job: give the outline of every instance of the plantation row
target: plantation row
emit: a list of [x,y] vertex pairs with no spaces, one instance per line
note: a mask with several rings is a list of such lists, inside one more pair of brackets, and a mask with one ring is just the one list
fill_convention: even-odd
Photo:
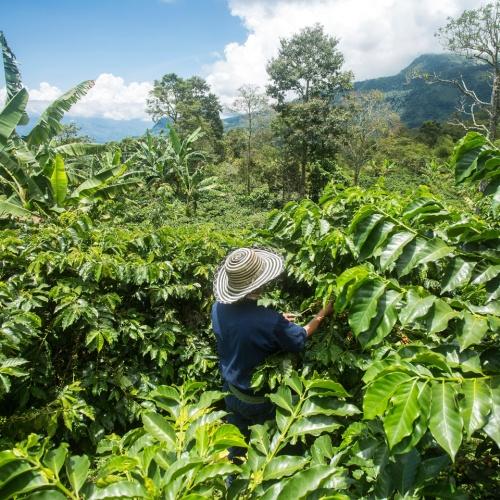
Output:
[[[457,147],[453,160],[457,181],[481,186],[489,211],[484,219],[448,208],[422,189],[410,201],[384,191],[328,186],[318,204],[305,200],[273,213],[265,229],[253,234],[219,232],[211,224],[150,230],[134,224],[122,226],[69,212],[46,224],[14,224],[2,231],[0,242],[0,374],[2,405],[0,468],[0,498],[215,498],[386,498],[395,496],[432,497],[489,496],[498,477],[500,433],[500,346],[498,207],[499,152],[478,134],[469,134]],[[327,326],[310,340],[303,355],[278,355],[255,371],[255,386],[267,388],[277,409],[276,420],[254,428],[248,444],[235,427],[225,423],[213,334],[210,326],[211,282],[216,266],[231,248],[254,244],[273,246],[286,255],[286,277],[261,302],[299,314],[304,321],[317,303],[335,298],[335,314]],[[247,462],[238,467],[227,460],[227,447],[248,445]],[[228,491],[225,480],[229,475],[236,477]]]

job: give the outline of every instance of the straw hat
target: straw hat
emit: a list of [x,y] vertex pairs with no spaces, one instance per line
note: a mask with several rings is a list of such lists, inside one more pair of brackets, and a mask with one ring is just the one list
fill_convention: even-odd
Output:
[[278,276],[284,269],[284,263],[282,257],[270,251],[254,248],[240,248],[230,253],[226,258],[222,265],[217,272],[214,279],[214,294],[218,302],[227,303],[231,303],[236,302]]

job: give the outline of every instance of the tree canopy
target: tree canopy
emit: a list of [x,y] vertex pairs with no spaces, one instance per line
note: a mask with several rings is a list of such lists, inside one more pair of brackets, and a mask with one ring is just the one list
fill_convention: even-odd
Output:
[[199,127],[204,135],[204,146],[217,154],[221,154],[220,142],[223,134],[223,126],[220,116],[222,108],[217,96],[211,92],[209,87],[205,80],[197,76],[184,79],[174,73],[164,74],[161,80],[155,80],[154,85],[147,102],[147,111],[155,122],[163,118],[174,125],[181,136],[186,137]]
[[278,105],[282,105],[287,98],[297,98],[303,101],[307,101],[314,97],[318,98],[333,99],[340,91],[350,88],[353,76],[351,72],[345,72],[341,70],[344,60],[342,53],[338,49],[338,39],[326,34],[323,27],[319,23],[304,29],[290,38],[281,40],[279,54],[268,63],[267,69],[271,82],[267,89],[268,94],[277,100]]

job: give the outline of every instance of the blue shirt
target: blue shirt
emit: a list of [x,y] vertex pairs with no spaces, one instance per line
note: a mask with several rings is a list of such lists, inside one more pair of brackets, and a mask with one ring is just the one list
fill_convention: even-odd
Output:
[[281,351],[296,352],[303,350],[307,336],[304,328],[285,319],[283,315],[271,309],[259,305],[253,300],[245,299],[232,304],[224,304],[217,302],[212,306],[212,323],[216,338],[222,376],[224,380],[240,389],[250,390],[252,371],[269,356]]

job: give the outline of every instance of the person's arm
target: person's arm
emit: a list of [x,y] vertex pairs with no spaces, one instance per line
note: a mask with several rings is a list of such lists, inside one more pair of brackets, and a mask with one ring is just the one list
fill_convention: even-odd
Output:
[[332,302],[329,302],[326,307],[322,308],[314,317],[309,323],[304,326],[305,332],[306,330],[307,337],[310,337],[317,329],[322,322],[324,318],[332,314],[333,310]]
[[276,329],[278,342],[282,350],[286,352],[296,352],[301,351],[304,347],[306,339],[317,329],[323,318],[331,314],[333,310],[331,301],[326,307],[322,308],[310,322],[304,326],[297,325],[294,321],[295,315],[287,313],[280,314],[282,319],[278,321],[278,324]]

